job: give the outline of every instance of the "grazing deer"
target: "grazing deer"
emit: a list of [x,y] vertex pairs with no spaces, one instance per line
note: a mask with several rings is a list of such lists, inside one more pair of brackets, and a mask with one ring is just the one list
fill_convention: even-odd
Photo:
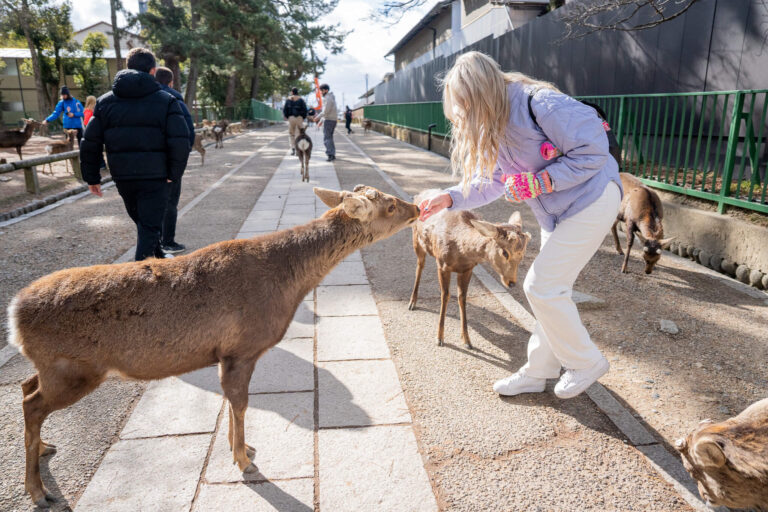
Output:
[[697,482],[700,494],[712,506],[724,506],[735,509],[768,510],[768,399],[764,399],[753,404],[738,415],[720,423],[714,423],[710,420],[703,421],[692,433],[676,442],[675,447],[680,452],[685,468]]
[[248,385],[257,359],[282,339],[301,301],[343,259],[360,248],[387,237],[415,222],[420,212],[417,206],[360,184],[351,192],[314,188],[315,194],[332,210],[304,225],[249,239],[219,242],[181,257],[67,269],[42,277],[19,292],[8,305],[9,341],[34,363],[37,373],[22,384],[25,427],[26,467],[25,488],[37,506],[47,507],[50,496],[40,480],[39,457],[52,449],[40,439],[41,424],[52,411],[68,407],[98,387],[110,373],[141,380],[163,379],[218,363],[222,388],[229,403],[229,444],[240,471],[249,473],[257,470],[251,459],[255,452],[244,441],[244,416],[248,401]]
[[299,134],[295,140],[295,144],[296,154],[300,160],[302,181],[310,182],[309,172],[309,168],[308,166],[313,145],[311,138],[306,133],[306,127],[303,125],[298,128]]
[[223,148],[223,138],[226,132],[227,125],[223,126],[221,124],[217,124],[213,126],[212,131],[215,141],[215,149]]
[[[635,235],[643,242],[643,257],[645,261],[645,273],[650,274],[661,256],[662,250],[667,248],[676,237],[664,239],[662,222],[663,216],[662,204],[657,194],[632,175],[627,173],[620,173],[624,195],[617,218],[612,227],[612,232],[617,252],[624,255],[621,271],[627,273],[628,262]],[[617,224],[624,221],[627,241],[626,255],[622,250],[617,233]]]
[[200,154],[201,158],[201,166],[204,166],[205,155],[206,151],[203,145],[203,137],[201,133],[196,133],[193,148],[195,150]]
[[[517,280],[518,266],[523,257],[531,234],[522,231],[522,220],[519,212],[513,212],[507,224],[496,224],[485,221],[471,211],[443,211],[424,221],[417,222],[413,227],[413,245],[417,260],[415,280],[408,310],[414,310],[418,297],[419,285],[427,253],[436,259],[439,281],[441,289],[441,303],[437,337],[438,346],[443,346],[445,315],[450,294],[449,290],[452,273],[457,273],[458,298],[462,328],[461,339],[468,348],[472,348],[467,329],[466,306],[466,297],[473,270],[477,264],[487,261],[496,270],[505,286],[513,286]],[[416,204],[420,204],[431,195],[432,191],[426,191],[415,198]]]
[[15,148],[20,160],[22,159],[22,147],[26,144],[33,134],[34,130],[42,126],[41,123],[32,119],[23,119],[24,123],[23,127],[19,130],[4,130],[0,131],[0,148]]
[[364,131],[364,135],[370,133],[368,132],[372,130],[372,121],[369,119],[364,119],[362,123],[363,125]]
[[[48,155],[53,155],[68,152],[73,150],[77,132],[76,130],[64,130],[65,138],[64,140],[53,141],[45,146],[45,150]],[[49,162],[48,164],[50,175],[53,175],[52,164]],[[69,161],[65,159],[65,166],[68,173],[69,170]]]

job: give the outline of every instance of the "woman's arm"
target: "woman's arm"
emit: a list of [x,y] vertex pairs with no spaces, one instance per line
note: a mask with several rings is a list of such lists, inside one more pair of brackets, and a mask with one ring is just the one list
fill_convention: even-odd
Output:
[[554,191],[564,190],[585,182],[604,169],[612,160],[608,147],[608,140],[601,121],[591,108],[573,100],[537,116],[537,120],[542,130],[547,137],[563,154],[544,169],[549,173]]
[[424,220],[444,209],[471,209],[485,205],[501,197],[504,193],[504,186],[501,169],[497,166],[490,181],[477,174],[470,183],[468,196],[464,197],[462,183],[449,188],[442,193],[418,205],[421,211],[420,220]]

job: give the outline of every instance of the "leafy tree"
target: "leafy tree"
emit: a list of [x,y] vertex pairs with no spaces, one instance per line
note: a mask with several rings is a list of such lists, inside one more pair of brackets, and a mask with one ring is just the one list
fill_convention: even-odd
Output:
[[108,41],[105,34],[98,32],[93,32],[87,35],[80,49],[88,55],[88,58],[80,57],[73,59],[71,66],[71,70],[75,77],[76,85],[81,89],[85,95],[92,95],[97,96],[104,92],[106,88],[105,78],[107,74],[107,62],[102,58],[104,50],[108,47]]

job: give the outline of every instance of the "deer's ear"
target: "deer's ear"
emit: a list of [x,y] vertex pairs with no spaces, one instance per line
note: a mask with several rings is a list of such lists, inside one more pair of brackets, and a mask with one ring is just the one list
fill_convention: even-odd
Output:
[[693,452],[697,461],[704,467],[721,467],[726,463],[726,458],[722,448],[716,440],[711,437],[704,437],[696,442],[693,448]]
[[337,206],[343,201],[345,194],[343,191],[336,191],[328,189],[316,187],[312,190],[328,207],[333,208]]
[[511,225],[520,229],[522,229],[522,220],[521,215],[519,211],[515,211],[510,217],[508,223]]
[[351,217],[362,221],[368,219],[373,209],[371,201],[362,197],[353,195],[349,195],[344,198],[342,203],[342,207],[345,213]]
[[486,221],[475,219],[471,219],[470,222],[473,227],[482,235],[491,238],[495,238],[498,234],[499,231],[496,225],[493,224]]

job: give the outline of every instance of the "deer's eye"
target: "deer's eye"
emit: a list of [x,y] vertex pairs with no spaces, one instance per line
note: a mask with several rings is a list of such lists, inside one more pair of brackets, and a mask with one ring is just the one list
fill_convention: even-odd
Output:
[[393,214],[396,208],[394,204],[391,204],[388,208],[388,212]]
[[502,254],[505,259],[509,259],[509,254],[506,249],[502,249]]

